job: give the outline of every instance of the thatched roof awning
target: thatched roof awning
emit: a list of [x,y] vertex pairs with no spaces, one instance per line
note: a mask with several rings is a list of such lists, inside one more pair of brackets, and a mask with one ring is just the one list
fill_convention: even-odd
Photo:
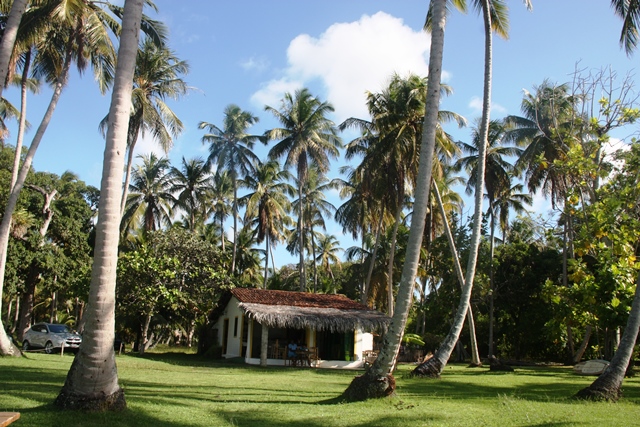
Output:
[[367,332],[379,331],[385,332],[389,324],[390,318],[375,310],[354,310],[326,307],[307,307],[280,305],[272,305],[253,303],[240,303],[241,309],[251,318],[269,327],[299,329],[311,328],[317,330],[327,330],[333,332],[349,332],[359,328]]

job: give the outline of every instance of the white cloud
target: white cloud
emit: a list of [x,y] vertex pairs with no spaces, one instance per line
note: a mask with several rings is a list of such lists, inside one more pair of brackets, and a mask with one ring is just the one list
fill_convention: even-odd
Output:
[[[483,103],[480,97],[475,96],[471,98],[468,107],[478,114],[482,112]],[[501,104],[493,103],[491,105],[491,112],[498,114],[507,114],[507,109],[500,105]]]
[[283,92],[293,86],[298,87],[317,80],[321,82],[326,90],[326,95],[320,96],[335,106],[336,122],[340,122],[349,117],[367,117],[365,98],[366,91],[376,92],[381,90],[394,72],[404,76],[410,72],[424,76],[428,75],[428,53],[430,45],[430,37],[422,31],[415,31],[404,24],[402,20],[383,12],[379,12],[372,16],[365,15],[356,22],[334,24],[317,38],[304,34],[297,36],[290,44],[287,53],[288,65],[279,79],[269,82],[259,91],[253,95],[252,101],[264,105],[263,100],[276,98],[276,102],[281,99]]
[[303,86],[303,82],[299,81],[290,80],[286,78],[282,78],[284,79],[272,80],[265,84],[262,89],[252,95],[251,102],[261,108],[267,105],[271,106],[275,108],[279,108],[279,103],[284,93],[289,92],[293,92]]
[[247,71],[255,71],[260,72],[268,68],[270,62],[266,58],[262,57],[257,58],[255,57],[251,57],[240,63],[240,66]]

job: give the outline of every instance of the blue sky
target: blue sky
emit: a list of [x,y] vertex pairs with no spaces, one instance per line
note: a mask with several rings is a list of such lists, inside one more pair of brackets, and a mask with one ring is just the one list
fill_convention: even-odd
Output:
[[[176,141],[169,155],[174,165],[178,165],[182,157],[207,156],[207,151],[200,141],[204,132],[196,128],[199,121],[221,124],[224,107],[233,102],[260,117],[260,122],[250,130],[258,135],[277,124],[264,110],[265,104],[277,107],[284,92],[305,86],[322,99],[331,102],[336,110],[332,119],[337,123],[351,116],[366,118],[365,91],[380,91],[394,71],[405,76],[409,71],[426,76],[430,38],[421,30],[428,2],[413,0],[327,0],[323,1],[277,0],[267,1],[155,0],[160,12],[155,17],[169,25],[170,46],[180,58],[189,62],[192,71],[184,78],[193,89],[182,101],[169,103],[185,124],[185,131]],[[528,12],[521,1],[509,1],[511,29],[509,40],[494,39],[493,119],[518,113],[524,89],[530,90],[547,78],[554,82],[570,82],[575,67],[593,69],[611,66],[621,77],[634,69],[638,56],[628,58],[618,45],[620,22],[606,0],[534,0],[534,11]],[[83,78],[74,75],[63,95],[34,161],[35,170],[58,173],[71,170],[88,183],[99,187],[104,141],[98,130],[98,124],[108,110],[109,96],[102,96],[88,72]],[[443,101],[442,108],[460,113],[471,122],[479,116],[483,77],[483,28],[480,16],[471,10],[466,15],[453,11],[447,23],[445,42],[444,79],[454,90],[454,94]],[[28,119],[34,126],[24,141],[28,144],[49,100],[50,91],[44,90],[28,100]],[[151,139],[138,141],[137,153],[161,152]],[[341,236],[341,227],[329,222],[327,232],[339,236],[345,248],[354,243]],[[468,140],[470,130],[446,129],[458,139]],[[282,250],[278,250],[276,263],[280,265],[294,261]],[[15,104],[19,103],[19,91],[10,88],[4,95]],[[269,147],[255,146],[257,154],[264,158]],[[337,167],[345,161],[340,158],[329,177],[338,177]],[[544,205],[539,198],[534,208],[544,212]],[[345,143],[357,135],[345,133],[343,137]],[[331,195],[331,201],[338,206],[341,201]],[[11,144],[16,133],[12,127]]]

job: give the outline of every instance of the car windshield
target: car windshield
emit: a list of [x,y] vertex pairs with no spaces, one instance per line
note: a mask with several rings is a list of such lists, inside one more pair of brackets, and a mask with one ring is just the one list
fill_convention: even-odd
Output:
[[69,328],[65,325],[57,324],[53,324],[48,326],[51,333],[68,333],[70,332]]

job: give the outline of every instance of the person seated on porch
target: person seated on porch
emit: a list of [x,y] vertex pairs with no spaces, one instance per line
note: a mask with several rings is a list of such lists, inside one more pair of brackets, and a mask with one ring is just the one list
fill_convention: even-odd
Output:
[[298,347],[297,343],[293,341],[291,341],[288,345],[288,357],[291,358],[295,358],[296,356],[296,351]]

